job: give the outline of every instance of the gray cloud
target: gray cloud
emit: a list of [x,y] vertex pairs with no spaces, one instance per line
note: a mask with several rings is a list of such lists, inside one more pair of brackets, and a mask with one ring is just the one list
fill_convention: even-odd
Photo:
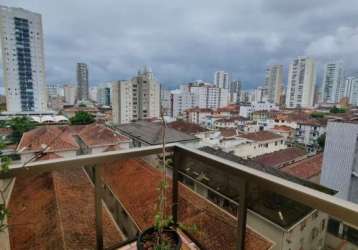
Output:
[[108,0],[97,1],[75,0],[48,1],[34,0],[6,0],[2,3],[9,6],[18,6],[43,14],[46,63],[48,83],[75,82],[75,63],[80,61],[87,62],[90,68],[90,82],[94,84],[115,79],[125,79],[130,77],[144,64],[150,65],[160,82],[171,87],[184,82],[199,79],[212,81],[214,70],[223,69],[232,72],[234,77],[243,80],[246,89],[256,86],[263,82],[265,67],[271,63],[283,63],[287,69],[288,64],[295,56],[306,55],[314,57],[322,69],[322,64],[329,60],[341,59],[346,63],[347,73],[358,71],[358,52],[357,47],[358,25],[356,14],[358,10],[357,0],[347,0],[343,2],[328,0],[303,0],[299,1],[269,0],[235,1],[231,0],[211,1],[198,0],[194,1],[124,0],[120,1]]

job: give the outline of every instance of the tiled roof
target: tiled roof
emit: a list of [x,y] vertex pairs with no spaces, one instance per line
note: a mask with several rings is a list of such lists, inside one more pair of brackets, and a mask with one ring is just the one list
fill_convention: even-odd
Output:
[[185,112],[192,112],[207,113],[211,113],[214,111],[211,109],[207,108],[203,108],[193,107],[195,108],[191,108],[184,111]]
[[305,157],[306,153],[304,149],[299,148],[295,147],[291,147],[289,148],[283,149],[281,150],[266,154],[258,156],[251,159],[254,161],[265,166],[280,168],[285,163],[291,162],[300,159],[302,159],[302,157]]
[[53,152],[48,152],[50,153],[45,153],[41,156],[37,158],[36,157],[36,161],[46,160],[50,160],[55,159],[62,158],[61,156]]
[[283,125],[275,125],[275,127],[270,130],[272,130],[282,132],[290,132],[294,130],[293,128]]
[[[162,128],[161,123],[156,123],[144,121],[138,121],[133,123],[123,124],[117,127],[120,132],[130,137],[144,142],[150,145],[158,145],[162,143]],[[166,143],[183,142],[197,140],[197,138],[191,135],[184,133],[172,128],[167,127],[165,132],[167,137],[165,139]]]
[[95,146],[114,145],[118,144],[122,142],[128,142],[129,138],[125,136],[119,134],[104,125],[95,123],[86,126],[78,134],[82,141],[88,146]]
[[167,126],[169,127],[185,133],[192,134],[192,135],[194,134],[208,131],[207,129],[200,126],[196,124],[182,121],[173,121],[175,122],[168,123]]
[[316,155],[287,166],[286,166],[280,170],[290,174],[300,178],[307,179],[309,179],[320,174],[322,166],[323,156],[322,152],[321,154]]
[[[105,168],[104,175],[105,182],[109,184],[138,225],[142,229],[152,226],[155,213],[158,194],[157,188],[161,180],[161,174],[158,170],[153,168],[143,161],[131,159],[119,162]],[[232,216],[207,200],[202,198],[180,183],[179,188],[179,220],[187,225],[197,225],[197,230],[191,235],[206,249],[234,249],[236,244],[235,240],[237,229],[237,220]],[[253,231],[249,229],[246,232],[245,249],[255,250],[270,249],[271,243]],[[168,212],[171,205],[171,193],[168,187]]]
[[221,128],[220,130],[221,134],[224,138],[231,137],[233,137],[237,135],[236,129],[234,128]]
[[11,128],[0,128],[0,135],[6,135],[6,136],[10,135],[13,131]]
[[229,117],[216,120],[215,122],[221,122],[228,123],[238,121],[248,121],[251,119],[239,116],[231,116],[233,117]]
[[[96,244],[95,229],[94,190],[87,177],[82,169],[64,170],[54,172],[39,174],[29,174],[18,176],[16,180],[9,204],[11,215],[8,220],[9,224],[9,235],[12,250],[33,249],[94,249]],[[103,214],[104,242],[107,247],[123,239],[107,212],[107,210],[103,210]]]
[[298,122],[298,124],[313,126],[326,126],[327,122],[327,119],[308,119],[310,120],[306,120]]
[[45,147],[50,146],[45,150],[48,152],[52,152],[70,150],[75,150],[79,149],[79,146],[71,134],[67,130],[62,127],[54,126],[42,126],[34,129],[23,134],[20,142],[17,148],[17,151],[25,152],[28,151],[42,151]]
[[268,131],[258,131],[260,132],[255,132],[251,133],[241,134],[240,137],[255,141],[266,141],[278,139],[284,138],[282,136]]

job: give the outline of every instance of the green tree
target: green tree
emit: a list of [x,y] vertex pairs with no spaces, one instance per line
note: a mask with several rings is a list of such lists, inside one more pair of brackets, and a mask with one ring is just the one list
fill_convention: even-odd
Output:
[[12,118],[9,122],[9,124],[13,131],[11,137],[11,138],[14,143],[18,143],[20,140],[23,134],[24,133],[32,129],[36,126],[36,122],[35,122],[28,117],[24,116],[20,117],[18,117]]
[[70,118],[70,123],[73,125],[89,124],[95,122],[95,119],[93,115],[87,112],[83,111],[78,111],[80,112],[76,112],[75,116],[74,116]]
[[312,112],[310,116],[313,118],[323,118],[325,115],[325,113],[321,112],[313,112],[313,114]]
[[323,134],[319,136],[317,140],[317,142],[321,149],[324,149],[325,146],[326,134]]
[[330,113],[345,113],[347,110],[344,108],[338,108],[335,106],[334,106],[330,109]]

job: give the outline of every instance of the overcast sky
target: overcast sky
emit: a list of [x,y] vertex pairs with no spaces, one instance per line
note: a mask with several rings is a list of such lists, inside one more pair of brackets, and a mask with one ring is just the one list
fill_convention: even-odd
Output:
[[75,65],[78,61],[89,63],[91,85],[111,80],[126,79],[134,75],[140,66],[146,64],[152,68],[155,75],[160,82],[172,88],[178,84],[198,79],[213,82],[214,71],[222,69],[232,73],[234,78],[242,80],[245,89],[252,88],[263,83],[265,66],[272,63],[284,64],[286,73],[290,61],[297,56],[306,55],[317,59],[318,81],[322,78],[322,70],[324,62],[343,59],[347,74],[358,72],[358,0],[352,0],[222,0],[218,1],[198,0],[191,1],[167,0],[102,0],[98,1],[80,0],[2,0],[2,5],[22,7],[42,14],[44,32],[47,79],[49,83],[75,82]]

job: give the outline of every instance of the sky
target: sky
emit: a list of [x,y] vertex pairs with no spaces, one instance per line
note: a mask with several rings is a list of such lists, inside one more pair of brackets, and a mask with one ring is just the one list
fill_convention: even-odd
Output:
[[167,0],[103,0],[99,1],[77,0],[22,0],[1,0],[2,5],[24,8],[42,14],[44,34],[47,81],[51,83],[75,83],[76,79],[75,71],[77,62],[86,62],[89,66],[89,76],[91,85],[114,80],[130,79],[144,64],[150,66],[159,82],[172,89],[182,83],[199,79],[213,83],[214,71],[224,70],[232,73],[232,78],[242,80],[244,89],[249,89],[260,85],[264,82],[265,68],[270,64],[284,64],[286,83],[288,65],[296,56],[310,56],[317,61],[317,85],[321,82],[324,63],[343,59],[347,76],[358,71],[358,0],[301,0],[297,1],[279,0],[222,0],[218,1],[198,0],[191,1]]

